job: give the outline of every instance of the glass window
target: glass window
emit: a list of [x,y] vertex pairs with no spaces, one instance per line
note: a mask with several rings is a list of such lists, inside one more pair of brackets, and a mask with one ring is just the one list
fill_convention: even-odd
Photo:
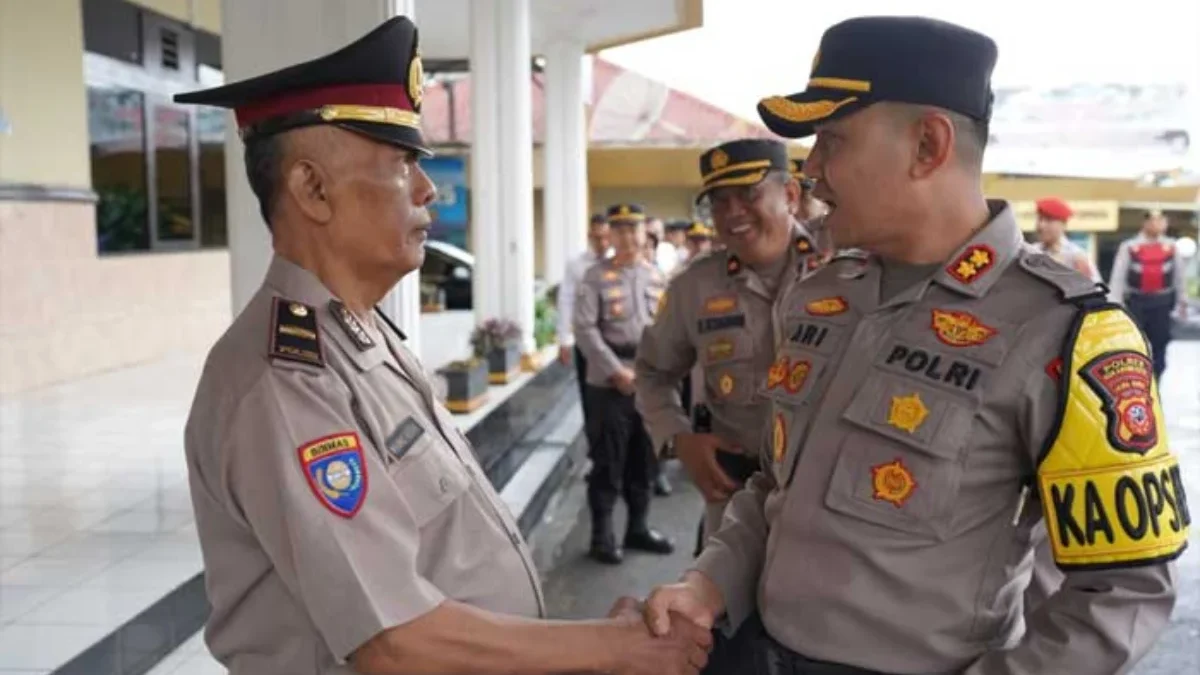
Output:
[[195,239],[195,225],[192,212],[192,167],[190,155],[191,137],[191,120],[187,110],[173,105],[154,105],[155,144],[155,177],[157,209],[157,241],[162,242],[191,241]]
[[150,247],[146,155],[146,135],[144,113],[144,95],[139,91],[123,89],[88,88],[88,117],[93,188],[98,195],[97,210],[98,247],[101,252],[144,250]]
[[197,125],[199,144],[199,168],[201,231],[201,245],[205,247],[227,247],[226,195],[225,186],[225,137],[228,113],[219,109],[202,107],[197,109]]

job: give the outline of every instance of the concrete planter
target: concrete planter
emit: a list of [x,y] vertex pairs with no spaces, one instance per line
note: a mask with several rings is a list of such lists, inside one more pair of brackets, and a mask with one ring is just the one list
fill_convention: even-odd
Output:
[[486,401],[488,385],[488,363],[480,360],[469,368],[452,368],[442,369],[441,374],[446,378],[447,388],[446,407],[452,412],[460,414],[470,413],[479,407]]
[[521,372],[521,354],[519,348],[515,345],[508,345],[502,348],[493,349],[487,356],[488,370],[488,381],[492,384],[506,384],[510,382]]

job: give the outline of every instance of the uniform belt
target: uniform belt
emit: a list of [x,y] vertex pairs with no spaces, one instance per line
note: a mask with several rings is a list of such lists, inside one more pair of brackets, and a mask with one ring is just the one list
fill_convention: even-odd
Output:
[[810,659],[787,648],[776,641],[764,630],[759,639],[761,647],[759,651],[760,662],[758,675],[888,675],[879,671],[869,670],[843,664]]
[[621,345],[605,342],[605,343],[617,358],[625,360],[630,360],[636,358],[637,348],[637,344]]

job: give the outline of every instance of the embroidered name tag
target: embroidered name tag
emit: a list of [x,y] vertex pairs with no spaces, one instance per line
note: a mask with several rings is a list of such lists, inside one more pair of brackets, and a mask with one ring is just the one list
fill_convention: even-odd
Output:
[[386,447],[394,459],[401,459],[425,432],[424,428],[411,416],[401,422],[386,439]]

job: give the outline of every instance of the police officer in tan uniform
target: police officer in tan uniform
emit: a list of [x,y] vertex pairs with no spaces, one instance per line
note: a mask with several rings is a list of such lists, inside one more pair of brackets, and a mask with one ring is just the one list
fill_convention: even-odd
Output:
[[[791,216],[799,201],[799,186],[790,176],[785,144],[771,140],[752,139],[727,142],[702,154],[698,162],[704,185],[696,201],[708,200],[715,228],[729,248],[694,261],[672,279],[659,315],[642,336],[636,363],[637,404],[657,448],[669,441],[706,501],[703,532],[715,532],[729,496],[758,469],[758,453],[773,387],[762,388],[774,356],[778,292],[813,271],[817,245],[806,229]],[[679,399],[679,384],[698,362],[704,368],[702,397],[711,413],[711,428],[694,429]],[[775,384],[786,389],[786,377]]]
[[613,530],[612,513],[619,495],[623,496],[628,510],[628,521],[623,543],[625,548],[666,555],[675,550],[672,541],[648,525],[654,466],[654,447],[634,403],[634,359],[643,331],[653,320],[665,286],[665,275],[640,255],[645,239],[645,212],[639,204],[620,204],[610,207],[608,214],[614,255],[589,269],[579,287],[575,302],[574,325],[577,343],[587,358],[587,393],[591,412],[586,429],[592,468],[588,478],[588,502],[593,524],[589,556],[608,565],[622,563],[623,547],[618,544]]
[[814,191],[815,182],[804,173],[804,161],[800,159],[791,159],[791,174],[797,181],[801,188],[796,217],[803,222],[811,222],[817,220],[826,213],[827,209],[825,205],[814,196]]
[[420,269],[435,188],[416,160],[429,153],[420,134],[421,71],[415,25],[403,17],[392,19],[349,46],[324,58],[215,89],[178,96],[177,101],[234,108],[246,148],[246,164],[276,249],[262,287],[209,353],[184,435],[190,485],[212,609],[205,636],[215,657],[234,675],[336,675],[413,672],[447,673],[692,672],[703,663],[709,633],[680,626],[668,641],[652,637],[634,607],[620,603],[610,621],[547,623],[538,575],[515,520],[492,486],[398,330],[374,306],[402,277]]
[[[870,251],[866,264],[835,261],[786,293],[778,360],[806,374],[774,402],[764,462],[770,466],[732,499],[721,529],[680,583],[657,588],[647,603],[647,621],[656,625],[673,609],[701,623],[735,627],[756,607],[765,627],[759,656],[765,673],[1103,674],[1125,672],[1146,653],[1167,624],[1175,598],[1173,562],[1186,545],[1190,516],[1176,458],[1170,453],[1147,345],[1129,316],[1102,297],[1089,279],[1026,246],[1010,206],[985,199],[980,185],[996,48],[991,39],[967,29],[920,17],[873,17],[847,20],[826,31],[804,93],[762,100],[759,113],[774,132],[790,137],[818,136],[805,166],[831,210],[825,222],[836,245]],[[1031,531],[1044,521],[1063,582],[1023,623],[1020,598],[1032,565]]]

